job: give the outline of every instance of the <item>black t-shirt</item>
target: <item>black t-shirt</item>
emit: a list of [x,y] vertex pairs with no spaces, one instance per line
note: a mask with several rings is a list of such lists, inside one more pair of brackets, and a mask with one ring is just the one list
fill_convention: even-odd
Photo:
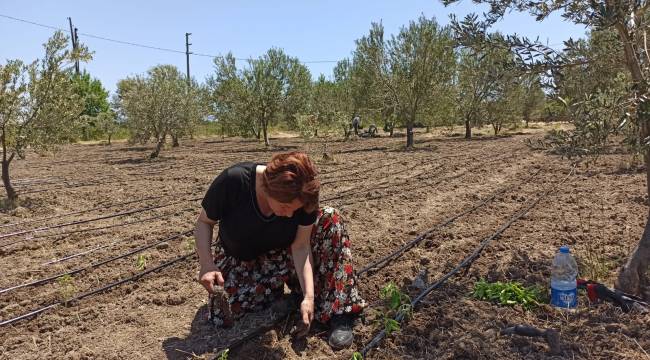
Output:
[[255,194],[256,168],[258,164],[249,162],[244,162],[232,166],[221,172],[211,184],[202,201],[202,206],[206,213],[208,218],[220,222],[219,233],[226,254],[244,261],[252,260],[262,254],[274,249],[283,249],[289,247],[295,239],[298,225],[312,225],[316,220],[316,212],[308,214],[302,208],[295,211],[291,218],[272,215],[268,217],[264,216],[259,208]]

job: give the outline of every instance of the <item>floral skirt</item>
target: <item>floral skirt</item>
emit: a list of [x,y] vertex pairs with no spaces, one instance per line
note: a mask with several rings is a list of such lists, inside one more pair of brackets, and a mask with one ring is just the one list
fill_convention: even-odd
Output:
[[[360,313],[367,304],[359,295],[351,261],[350,242],[345,225],[339,212],[329,206],[320,210],[317,222],[312,231],[311,244],[315,302],[315,319],[326,324],[333,315]],[[233,320],[242,316],[245,312],[261,310],[283,296],[285,283],[296,294],[302,294],[292,258],[290,249],[272,250],[251,261],[242,261],[225,254],[223,248],[217,243],[214,260],[217,267],[222,273],[225,281],[224,288],[227,295],[227,317],[223,309],[214,309],[210,319],[217,325],[231,326]]]

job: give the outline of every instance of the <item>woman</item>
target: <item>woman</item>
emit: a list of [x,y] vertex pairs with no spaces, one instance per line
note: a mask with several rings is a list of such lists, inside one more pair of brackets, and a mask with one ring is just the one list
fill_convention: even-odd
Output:
[[[316,169],[306,154],[296,152],[276,154],[267,165],[251,163],[239,163],[225,170],[213,181],[202,202],[202,210],[197,221],[195,231],[197,250],[201,267],[199,277],[201,284],[212,294],[215,285],[222,286],[228,295],[227,308],[218,310],[213,320],[218,325],[231,326],[233,321],[248,311],[255,311],[281,299],[285,282],[294,294],[301,294],[300,311],[305,333],[314,319],[331,326],[329,343],[336,350],[351,345],[353,340],[352,327],[354,316],[359,314],[366,304],[359,295],[351,263],[350,244],[346,229],[338,212],[330,207],[319,209],[319,183]],[[211,252],[213,226],[219,222],[219,238],[213,258]]]

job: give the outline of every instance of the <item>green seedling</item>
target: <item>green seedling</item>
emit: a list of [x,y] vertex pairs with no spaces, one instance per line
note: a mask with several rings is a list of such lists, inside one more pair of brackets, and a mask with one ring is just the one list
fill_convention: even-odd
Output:
[[400,330],[400,323],[395,318],[400,315],[404,318],[410,318],[412,315],[412,307],[410,297],[402,292],[394,283],[391,282],[380,290],[380,298],[385,301],[385,306],[381,314],[381,322],[387,334],[391,335],[394,332]]
[[66,303],[71,300],[76,292],[76,287],[74,283],[74,279],[71,275],[67,274],[58,278],[57,281],[59,288],[58,290],[60,298]]
[[185,244],[186,250],[191,251],[195,251],[196,246],[195,239],[192,237],[190,237],[186,239],[186,243]]
[[226,350],[222,351],[217,359],[220,360],[226,360],[228,359],[229,349],[224,349]]
[[139,254],[136,260],[136,266],[137,270],[141,271],[145,269],[147,265],[147,263],[149,259],[149,255],[145,254]]
[[484,280],[481,280],[475,283],[474,288],[471,295],[477,299],[495,302],[501,305],[512,306],[519,304],[526,309],[530,309],[540,304],[541,300],[540,290],[536,287],[530,287],[526,288],[518,282],[498,282],[490,283]]
[[386,332],[388,335],[392,335],[393,332],[401,330],[399,322],[398,323],[395,319],[386,317],[385,319],[384,317],[384,328]]
[[410,317],[412,310],[410,297],[402,292],[394,283],[391,282],[381,289],[380,298],[386,301],[388,306],[389,310],[397,314],[402,313],[406,317]]
[[354,352],[352,356],[351,360],[363,360],[363,356],[362,354],[358,352]]

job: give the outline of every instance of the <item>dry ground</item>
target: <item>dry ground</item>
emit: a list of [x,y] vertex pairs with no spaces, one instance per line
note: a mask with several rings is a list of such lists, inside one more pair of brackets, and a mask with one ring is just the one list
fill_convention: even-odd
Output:
[[[641,235],[647,210],[643,172],[624,169],[625,155],[607,155],[588,167],[582,164],[560,185],[570,172],[571,161],[527,147],[523,139],[541,136],[539,130],[503,137],[482,136],[470,141],[452,136],[417,134],[415,151],[401,151],[403,138],[364,139],[342,142],[331,139],[304,140],[284,136],[273,140],[274,148],[267,150],[256,141],[214,138],[185,141],[180,148],[163,152],[160,159],[148,160],[149,147],[91,144],[68,146],[53,157],[33,155],[12,165],[12,172],[24,206],[0,218],[0,289],[96,264],[66,281],[59,280],[0,294],[0,319],[5,320],[76,294],[81,294],[137,273],[138,254],[143,254],[148,270],[192,251],[192,236],[181,235],[137,253],[100,265],[102,261],[190,230],[199,210],[199,200],[218,172],[236,161],[267,161],[275,151],[304,150],[317,161],[323,182],[322,203],[339,208],[347,220],[357,269],[383,256],[442,221],[497,193],[491,202],[428,236],[421,244],[377,272],[364,274],[359,281],[362,293],[375,309],[380,305],[378,290],[391,280],[406,291],[416,275],[426,268],[432,282],[448,271],[519,210],[550,189],[550,194],[488,246],[472,268],[429,295],[410,321],[369,354],[369,358],[390,359],[442,358],[447,359],[552,359],[547,346],[539,340],[498,335],[501,328],[519,323],[560,330],[563,354],[559,359],[644,359],[650,349],[650,315],[628,315],[609,305],[589,306],[583,296],[579,311],[568,315],[543,307],[530,311],[473,300],[468,295],[476,279],[516,280],[528,285],[548,286],[552,255],[561,244],[570,244],[581,265],[581,274],[612,284],[616,271]],[[231,331],[214,330],[206,322],[206,293],[196,281],[197,260],[190,258],[121,286],[0,329],[0,359],[68,358],[73,359],[168,359],[208,358],[214,350],[252,329],[264,316],[251,317]],[[353,349],[333,353],[326,344],[326,332],[316,327],[307,341],[295,341],[287,334],[291,319],[285,319],[276,328],[231,351],[230,359],[334,358],[349,359]],[[370,314],[358,328],[354,348],[362,348],[379,329]],[[322,150],[325,142],[335,161],[322,161]],[[59,228],[19,233],[24,230],[60,224]],[[94,220],[76,225],[64,224],[80,220]],[[111,214],[116,216],[100,220],[93,219]]]

